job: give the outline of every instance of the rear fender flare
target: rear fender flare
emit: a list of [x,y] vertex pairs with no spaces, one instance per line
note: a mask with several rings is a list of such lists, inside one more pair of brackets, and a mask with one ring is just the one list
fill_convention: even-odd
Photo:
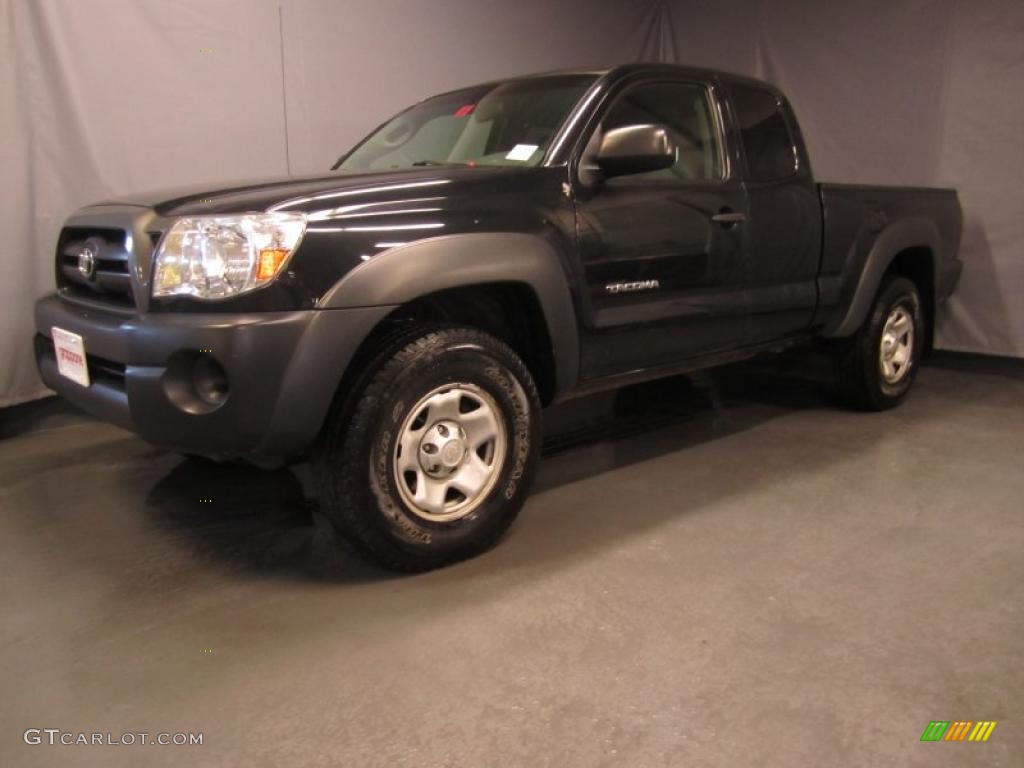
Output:
[[845,312],[841,311],[837,314],[836,319],[825,328],[823,335],[829,337],[839,337],[850,336],[860,328],[866,318],[886,272],[897,254],[910,248],[928,248],[931,252],[933,275],[939,275],[938,266],[941,259],[940,247],[941,241],[938,230],[932,221],[923,217],[912,217],[895,222],[882,230],[872,245],[864,262]]

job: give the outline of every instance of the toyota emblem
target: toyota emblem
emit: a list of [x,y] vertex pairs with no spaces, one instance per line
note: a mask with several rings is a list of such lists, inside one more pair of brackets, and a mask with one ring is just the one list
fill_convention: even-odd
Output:
[[89,280],[93,279],[95,273],[96,263],[96,252],[90,244],[83,247],[78,256],[78,269],[82,276]]

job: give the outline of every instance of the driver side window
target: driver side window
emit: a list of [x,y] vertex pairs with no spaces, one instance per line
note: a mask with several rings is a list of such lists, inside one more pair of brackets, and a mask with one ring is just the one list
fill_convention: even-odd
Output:
[[639,124],[657,124],[666,128],[676,151],[676,159],[673,165],[665,169],[611,179],[608,183],[682,183],[722,179],[721,148],[717,129],[712,115],[710,95],[706,87],[696,84],[661,82],[638,85],[627,90],[617,98],[602,121],[597,133],[602,135],[609,130]]

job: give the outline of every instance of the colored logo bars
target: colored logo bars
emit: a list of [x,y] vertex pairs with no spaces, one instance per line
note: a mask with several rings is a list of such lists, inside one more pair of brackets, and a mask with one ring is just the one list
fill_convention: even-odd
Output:
[[980,742],[988,740],[997,723],[996,721],[953,721],[931,721],[923,732],[920,741],[976,741]]

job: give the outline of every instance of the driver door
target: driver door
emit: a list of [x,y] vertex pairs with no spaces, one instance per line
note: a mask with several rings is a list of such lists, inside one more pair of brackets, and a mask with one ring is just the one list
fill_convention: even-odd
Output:
[[[630,83],[614,97],[589,140],[580,161],[580,183],[576,198],[580,257],[585,278],[584,319],[586,330],[581,342],[581,372],[584,379],[593,379],[677,362],[743,344],[746,318],[742,226],[748,209],[744,189],[731,175],[723,138],[723,124],[710,83],[662,79]],[[666,128],[675,148],[675,162],[670,168],[604,179],[595,168],[602,134],[615,128],[650,123]]]

